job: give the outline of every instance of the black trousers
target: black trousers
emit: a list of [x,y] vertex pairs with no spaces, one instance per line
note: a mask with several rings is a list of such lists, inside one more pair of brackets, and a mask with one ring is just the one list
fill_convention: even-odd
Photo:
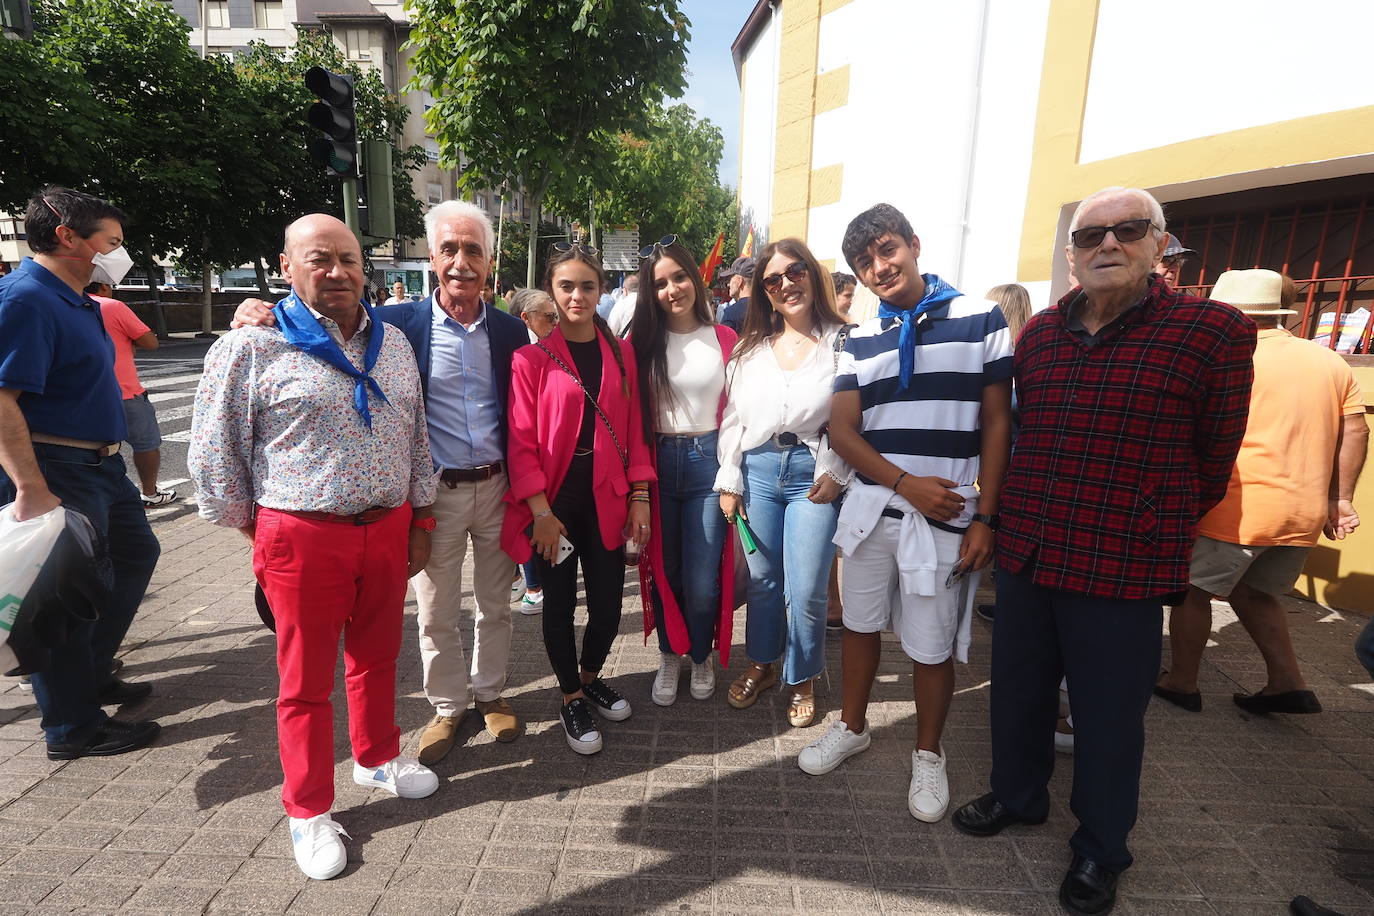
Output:
[[991,788],[997,799],[1012,812],[1031,820],[1043,819],[1049,811],[1048,783],[1055,763],[1053,743],[1060,677],[1067,676],[1075,736],[1071,808],[1080,825],[1069,842],[1073,851],[1119,871],[1133,862],[1125,841],[1136,820],[1144,744],[1144,717],[1160,665],[1163,598],[1135,600],[1101,599],[1032,585],[1028,569],[1020,575],[999,569],[992,657],[991,714],[993,762]]
[[[580,668],[599,673],[604,665],[619,629],[625,572],[623,547],[608,551],[602,544],[598,516],[592,489],[592,456],[576,456],[552,504],[553,513],[567,529],[567,537],[576,550],[561,564],[552,564],[536,554],[533,559],[538,577],[544,588],[543,633],[546,651],[562,692],[567,695],[581,689]],[[579,563],[582,571],[588,614],[579,664],[574,623]]]

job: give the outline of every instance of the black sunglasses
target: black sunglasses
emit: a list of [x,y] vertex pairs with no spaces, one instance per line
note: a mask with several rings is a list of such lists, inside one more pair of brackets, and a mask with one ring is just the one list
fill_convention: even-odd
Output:
[[551,248],[560,253],[565,253],[577,249],[589,254],[594,257],[599,257],[599,250],[593,247],[579,242],[570,242],[563,240],[552,243]]
[[1107,233],[1111,231],[1119,243],[1134,242],[1144,237],[1153,224],[1150,218],[1144,218],[1125,221],[1111,226],[1095,226],[1080,228],[1069,234],[1074,247],[1087,249],[1096,247],[1102,243]]
[[645,260],[649,258],[657,251],[677,243],[679,237],[673,233],[665,236],[655,243],[644,247],[639,250],[639,256],[641,260]]
[[794,284],[809,275],[809,267],[803,262],[799,261],[790,263],[781,273],[777,273],[762,277],[762,287],[766,292],[775,293],[781,288],[784,276]]

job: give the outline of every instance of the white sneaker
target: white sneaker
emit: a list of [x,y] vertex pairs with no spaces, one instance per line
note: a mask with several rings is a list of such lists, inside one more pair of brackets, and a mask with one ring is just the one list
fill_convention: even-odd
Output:
[[519,606],[519,610],[522,615],[531,616],[541,614],[544,597],[542,589],[537,592],[531,592],[526,590],[520,600]]
[[354,762],[354,781],[358,785],[381,789],[401,798],[415,799],[427,797],[437,791],[439,780],[435,773],[412,758],[398,756],[379,767],[368,768]]
[[689,682],[690,692],[693,698],[699,700],[705,700],[711,697],[715,690],[715,673],[712,661],[709,657],[706,661],[700,664],[693,662]]
[[302,872],[308,877],[318,880],[327,880],[339,874],[347,864],[346,850],[340,836],[349,836],[342,826],[333,820],[328,812],[308,818],[288,817],[295,859]]
[[659,706],[669,706],[673,705],[677,697],[682,660],[680,656],[669,653],[661,653],[660,666],[652,688],[652,700]]
[[842,719],[837,719],[821,738],[802,749],[798,757],[798,765],[805,772],[811,775],[822,775],[830,772],[846,759],[867,749],[871,742],[870,734],[866,727],[863,733],[854,733],[848,729]]
[[942,752],[938,754],[929,751],[917,750],[912,752],[912,774],[908,796],[909,811],[915,819],[934,824],[941,820],[946,812],[949,801],[949,791],[946,770],[946,759]]

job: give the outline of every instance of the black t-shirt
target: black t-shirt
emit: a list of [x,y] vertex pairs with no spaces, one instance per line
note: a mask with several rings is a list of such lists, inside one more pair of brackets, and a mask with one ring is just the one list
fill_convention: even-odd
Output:
[[[583,385],[594,399],[598,396],[601,379],[602,359],[600,348],[600,334],[592,340],[587,342],[566,341],[573,357],[575,368],[582,381]],[[600,423],[595,408],[589,402],[585,405],[576,448],[581,452],[593,449],[596,424]]]

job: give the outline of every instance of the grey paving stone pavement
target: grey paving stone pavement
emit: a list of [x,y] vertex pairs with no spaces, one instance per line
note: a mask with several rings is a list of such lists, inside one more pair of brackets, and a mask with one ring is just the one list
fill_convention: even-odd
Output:
[[[119,715],[157,718],[165,729],[155,746],[134,754],[61,763],[47,761],[32,699],[12,681],[0,682],[0,912],[430,914],[636,913],[654,911],[988,914],[1059,912],[1055,891],[1067,862],[1071,758],[1059,757],[1049,822],[980,841],[909,817],[905,802],[914,719],[909,665],[895,642],[886,639],[871,715],[873,747],[825,777],[808,777],[795,767],[795,754],[837,716],[839,643],[833,640],[818,693],[823,722],[801,731],[785,721],[786,697],[774,689],[745,712],[728,708],[723,692],[743,662],[743,612],[738,613],[731,672],[718,671],[716,697],[659,708],[648,699],[658,652],[642,642],[637,587],[628,579],[623,628],[606,673],[635,706],[632,719],[606,727],[604,753],[585,759],[567,749],[556,719],[557,695],[542,646],[539,618],[518,615],[508,694],[526,726],[518,741],[497,744],[470,714],[454,752],[437,767],[442,788],[428,800],[406,801],[353,786],[342,688],[336,690],[336,818],[350,832],[349,867],[333,882],[311,882],[295,869],[280,802],[273,705],[276,685],[272,638],[254,615],[248,547],[238,535],[201,522],[186,511],[155,523],[164,551],[151,590],[123,648],[128,677],[154,683],[154,698]],[[1288,614],[1304,670],[1328,710],[1319,716],[1255,718],[1234,707],[1229,694],[1262,685],[1263,663],[1229,609],[1220,604],[1203,672],[1204,712],[1194,716],[1155,700],[1150,710],[1139,823],[1132,837],[1136,864],[1121,880],[1120,914],[1280,914],[1299,892],[1348,916],[1374,913],[1374,689],[1350,650],[1363,619],[1292,599]],[[990,626],[978,621],[972,663],[961,667],[945,740],[954,804],[984,792],[989,768],[988,694]],[[404,749],[412,755],[430,711],[422,693],[412,603],[397,687]]]

